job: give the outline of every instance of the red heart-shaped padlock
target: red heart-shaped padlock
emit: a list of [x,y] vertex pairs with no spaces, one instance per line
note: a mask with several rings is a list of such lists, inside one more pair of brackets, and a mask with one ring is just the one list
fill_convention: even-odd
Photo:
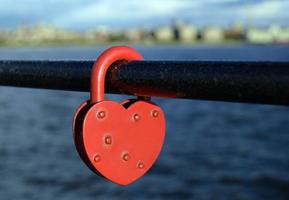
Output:
[[94,66],[92,71],[91,90],[91,99],[80,106],[75,115],[73,125],[73,135],[76,148],[80,156],[90,169],[95,172],[120,185],[126,185],[131,183],[139,178],[147,172],[156,160],[161,150],[164,141],[165,133],[165,121],[164,114],[161,108],[149,101],[150,97],[140,97],[134,100],[127,100],[121,103],[104,100],[104,81],[106,72],[109,66],[115,62],[121,60],[129,61],[142,59],[141,55],[134,50],[128,47],[113,47],[104,52],[98,59]]
[[[73,138],[76,149],[81,158],[88,167],[94,172],[99,174],[92,164],[90,162],[85,151],[83,141],[83,125],[85,116],[88,111],[91,107],[89,101],[86,101],[80,105],[76,111],[74,115],[73,124],[73,129],[72,134],[73,132]],[[130,100],[126,100],[120,104],[125,108],[128,108],[130,105],[136,101],[136,99],[128,99]]]
[[83,139],[85,152],[91,163],[100,174],[112,181],[121,185],[126,185],[131,183],[141,177],[153,164],[156,160],[161,150],[165,135],[165,121],[163,112],[158,106],[144,101],[138,101],[134,103],[126,109],[122,105],[112,101],[103,101],[90,108],[85,117],[83,127]]

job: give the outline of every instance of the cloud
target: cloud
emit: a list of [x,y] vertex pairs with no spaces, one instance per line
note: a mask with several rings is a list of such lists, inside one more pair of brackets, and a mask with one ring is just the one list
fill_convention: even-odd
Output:
[[48,0],[44,1],[34,0],[15,0],[11,1],[5,0],[0,0],[0,26],[9,27],[13,27],[22,24],[46,23],[66,27],[79,29],[96,27],[98,25],[103,25],[115,27],[119,26],[124,27],[124,26],[145,25],[151,26],[170,22],[174,18],[181,18],[199,25],[214,24],[227,24],[237,20],[244,21],[251,19],[257,24],[269,24],[272,22],[284,24],[289,24],[289,0],[147,0],[143,1],[135,0],[62,0]]
[[289,20],[289,1],[283,1],[269,0],[271,1],[266,1],[262,2],[259,4],[248,8],[251,13],[251,15],[257,18],[261,18],[280,17],[278,16],[284,17],[288,17],[287,19]]
[[76,10],[72,10],[69,12],[64,14],[58,18],[54,18],[54,22],[60,25],[71,25],[75,23],[108,23],[113,25],[137,22],[146,21],[146,20],[155,18],[156,22],[160,18],[164,17],[169,18],[176,16],[178,12],[180,12],[187,7],[191,5],[190,1],[172,0],[161,0],[157,1],[153,0],[139,1],[120,1],[116,2],[115,0],[103,0],[101,1],[82,6]]

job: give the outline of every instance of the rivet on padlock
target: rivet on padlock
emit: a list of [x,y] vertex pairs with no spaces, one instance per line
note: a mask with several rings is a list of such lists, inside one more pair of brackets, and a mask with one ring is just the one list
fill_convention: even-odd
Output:
[[73,128],[75,145],[80,156],[90,169],[113,182],[122,185],[127,185],[137,180],[149,170],[156,160],[162,148],[165,136],[165,118],[162,109],[155,104],[151,102],[149,97],[139,97],[133,100],[127,100],[122,103],[104,100],[105,79],[105,75],[108,68],[114,63],[120,60],[130,61],[143,59],[141,55],[133,49],[125,46],[120,47],[114,47],[107,50],[98,58],[93,67],[92,71],[90,100],[81,105],[75,114]]

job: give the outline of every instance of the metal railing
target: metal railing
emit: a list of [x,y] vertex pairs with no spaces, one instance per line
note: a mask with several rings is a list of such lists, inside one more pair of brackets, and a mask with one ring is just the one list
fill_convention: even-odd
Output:
[[[110,67],[106,76],[106,91],[110,93],[165,97],[195,99],[237,102],[269,104],[282,105],[289,105],[289,62],[264,62],[210,61],[133,61],[131,62],[117,62]],[[11,86],[50,89],[78,91],[89,91],[91,71],[94,61],[14,61],[4,60],[0,62],[0,85],[5,86]]]

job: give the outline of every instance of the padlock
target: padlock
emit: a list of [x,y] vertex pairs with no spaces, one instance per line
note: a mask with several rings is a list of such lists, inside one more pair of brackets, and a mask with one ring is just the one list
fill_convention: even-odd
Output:
[[92,68],[90,100],[83,103],[78,109],[75,114],[73,125],[73,135],[76,148],[81,158],[91,170],[111,181],[120,185],[127,185],[137,180],[145,174],[157,160],[163,145],[165,137],[165,117],[161,108],[150,101],[150,97],[138,97],[137,99],[127,100],[121,103],[104,100],[105,80],[105,75],[108,68],[115,62],[125,60],[129,62],[133,60],[143,60],[142,56],[132,48],[124,46],[113,47],[105,51],[97,60]]
[[[83,122],[85,115],[91,106],[89,102],[90,101],[86,101],[80,106],[79,106],[74,115],[73,124],[73,138],[76,149],[79,155],[86,165],[94,172],[100,175],[91,164],[88,159],[83,145],[83,141],[82,132]],[[133,99],[129,99],[122,102],[121,105],[126,108],[137,100]]]

